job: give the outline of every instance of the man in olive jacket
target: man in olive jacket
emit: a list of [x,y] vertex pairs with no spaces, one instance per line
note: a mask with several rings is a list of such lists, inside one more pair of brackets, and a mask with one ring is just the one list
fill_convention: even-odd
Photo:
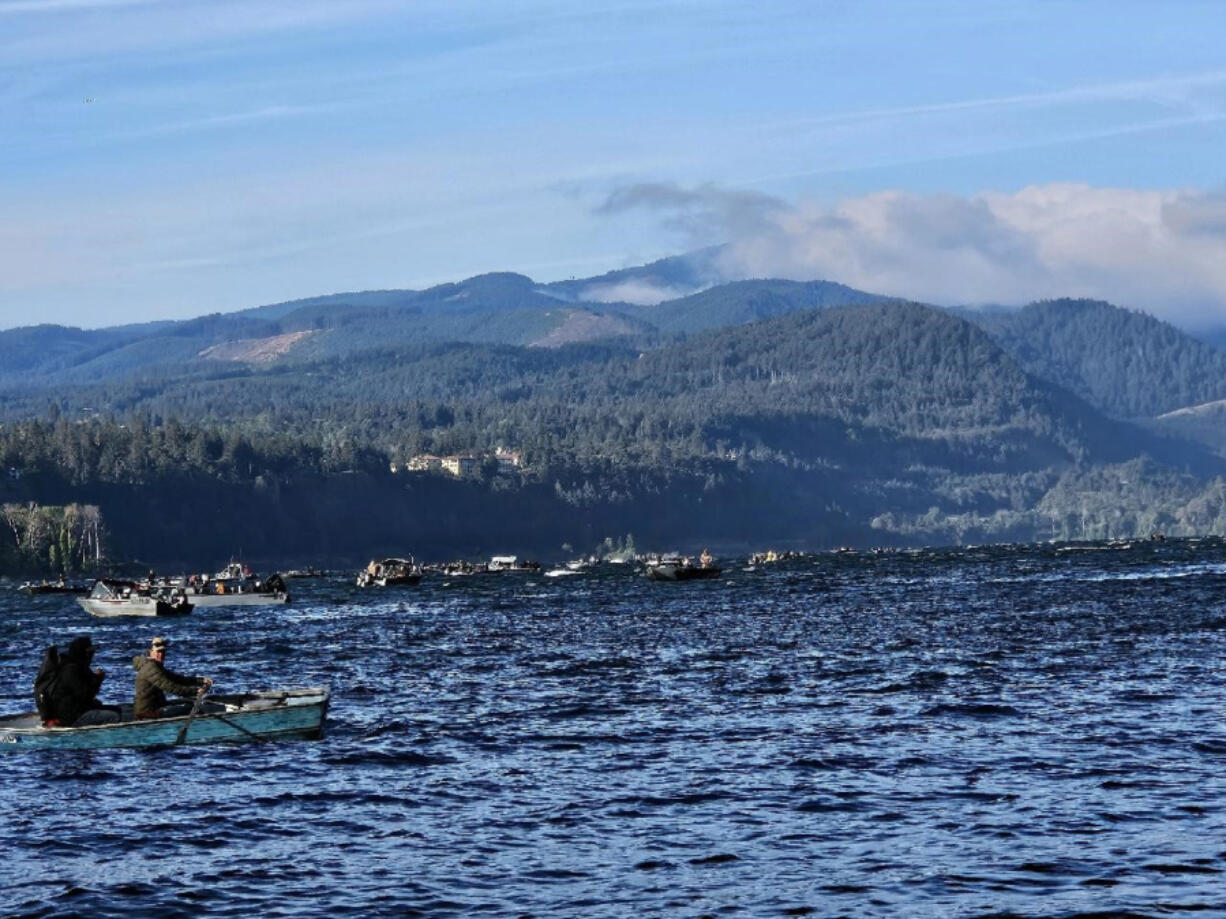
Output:
[[205,692],[213,683],[212,678],[182,675],[165,669],[164,662],[168,641],[162,637],[154,637],[147,655],[133,657],[133,666],[136,673],[133,708],[133,717],[138,719],[155,718],[180,712],[162,712],[167,703],[166,693],[188,698]]

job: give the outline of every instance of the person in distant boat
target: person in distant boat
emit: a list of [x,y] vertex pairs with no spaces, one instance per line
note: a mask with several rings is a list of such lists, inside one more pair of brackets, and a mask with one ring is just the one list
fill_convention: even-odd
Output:
[[90,666],[97,648],[88,634],[74,638],[61,658],[60,668],[51,693],[55,721],[62,726],[79,726],[110,723],[120,720],[119,708],[115,706],[105,706],[96,697],[106,673],[100,668],[91,670]]
[[185,714],[191,709],[187,703],[167,705],[167,693],[186,698],[204,694],[214,681],[207,677],[181,675],[165,668],[164,663],[168,641],[163,637],[154,637],[147,655],[133,657],[133,666],[136,673],[133,708],[133,718],[142,719],[168,717]]
[[700,557],[700,563],[701,567],[706,568],[711,567],[713,560],[712,556],[707,548],[704,549]]

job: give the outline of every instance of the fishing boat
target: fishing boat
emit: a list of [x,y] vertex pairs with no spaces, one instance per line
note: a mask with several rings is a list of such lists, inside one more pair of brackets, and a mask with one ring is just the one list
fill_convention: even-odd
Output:
[[38,583],[28,582],[21,585],[18,589],[23,592],[34,595],[44,595],[59,594],[80,595],[87,594],[91,591],[88,585],[68,583],[61,579],[55,582],[43,581]]
[[681,581],[718,578],[722,572],[721,568],[714,565],[707,561],[696,565],[689,557],[665,557],[646,564],[646,574],[649,579],[659,581]]
[[325,569],[319,569],[309,565],[307,568],[296,569],[292,569],[281,572],[282,579],[312,579],[325,578],[330,576],[329,571]]
[[77,601],[89,614],[100,617],[115,617],[132,616],[147,617],[181,615],[190,613],[194,607],[181,590],[156,591],[134,581],[104,578],[96,581],[88,596],[78,597]]
[[182,587],[190,602],[198,607],[245,606],[286,604],[291,600],[286,585],[280,575],[274,574],[263,580],[254,575],[249,567],[239,562],[231,562],[227,567],[213,575],[192,576],[186,579],[177,578],[172,581],[166,580],[162,582]]
[[541,571],[541,565],[537,562],[529,560],[521,561],[514,555],[494,555],[486,566],[486,570],[490,572],[534,573]]
[[326,687],[306,688],[208,696],[201,708],[171,717],[132,720],[130,704],[122,706],[121,720],[113,723],[74,727],[45,727],[36,711],[0,718],[0,751],[31,749],[88,749],[112,747],[146,747],[227,742],[268,741],[291,739],[317,739],[322,738],[330,694]]
[[411,557],[407,559],[401,558],[387,558],[380,561],[372,560],[356,577],[356,586],[361,588],[412,585],[418,583],[422,576],[422,570]]

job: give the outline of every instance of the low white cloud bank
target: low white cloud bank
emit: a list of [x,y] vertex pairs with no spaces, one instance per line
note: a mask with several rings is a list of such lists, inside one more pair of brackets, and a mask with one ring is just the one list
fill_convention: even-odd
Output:
[[1094,187],[1077,183],[1029,186],[1013,194],[986,192],[970,197],[885,191],[842,201],[831,207],[810,203],[790,204],[770,196],[705,186],[691,191],[667,185],[636,185],[613,194],[601,209],[608,214],[646,207],[659,213],[669,225],[686,233],[690,245],[708,245],[717,238],[727,242],[719,258],[726,278],[771,277],[832,280],[877,293],[941,304],[1021,303],[1055,297],[1093,298],[1144,311],[1181,326],[1193,328],[1226,323],[1226,194],[1189,190],[1147,190]]
[[694,292],[694,288],[654,283],[649,280],[628,280],[607,284],[599,283],[588,285],[581,290],[580,299],[585,301],[603,303],[628,303],[643,306],[655,305],[661,302],[682,297]]

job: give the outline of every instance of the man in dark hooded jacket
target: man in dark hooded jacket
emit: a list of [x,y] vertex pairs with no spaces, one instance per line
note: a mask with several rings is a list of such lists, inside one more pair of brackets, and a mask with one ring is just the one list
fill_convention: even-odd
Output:
[[119,720],[118,708],[111,706],[104,706],[96,697],[105,676],[103,669],[90,669],[96,647],[89,636],[79,636],[71,642],[66,653],[61,656],[61,665],[52,692],[52,702],[55,721],[64,726],[108,723]]
[[167,693],[187,698],[203,693],[213,682],[211,678],[181,675],[165,668],[164,662],[168,640],[157,636],[152,641],[148,654],[132,658],[136,674],[133,709],[133,717],[139,719],[163,717],[187,713],[175,710],[167,711]]

